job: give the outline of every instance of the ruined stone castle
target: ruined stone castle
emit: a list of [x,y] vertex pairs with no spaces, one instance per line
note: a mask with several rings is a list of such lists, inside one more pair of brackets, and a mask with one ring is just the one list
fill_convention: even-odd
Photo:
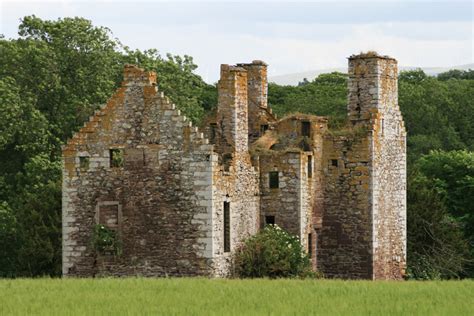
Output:
[[[311,115],[297,114],[278,119],[267,104],[267,65],[260,61],[232,66],[221,65],[216,112],[208,116],[200,128],[194,126],[156,87],[156,74],[130,65],[125,67],[123,84],[110,99],[63,148],[63,276],[128,275],[157,276],[226,276],[230,273],[232,254],[245,238],[254,234],[266,224],[276,224],[298,237],[310,256],[314,268],[329,277],[375,279],[401,279],[405,273],[406,259],[406,132],[398,104],[397,77],[397,61],[392,58],[369,53],[349,57],[348,110],[347,127],[336,129],[328,128],[328,118]],[[123,248],[120,255],[98,254],[92,245],[94,230],[99,223],[116,232]]]

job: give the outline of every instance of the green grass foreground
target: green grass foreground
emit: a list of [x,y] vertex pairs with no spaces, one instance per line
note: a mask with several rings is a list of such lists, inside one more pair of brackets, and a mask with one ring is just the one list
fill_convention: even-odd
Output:
[[95,314],[120,315],[124,314],[183,315],[310,315],[314,314],[333,315],[343,314],[348,315],[474,315],[474,281],[400,282],[343,281],[329,280],[290,280],[286,279],[274,280],[232,280],[193,278],[161,279],[127,278],[125,279],[30,279],[0,280],[0,315],[85,315]]

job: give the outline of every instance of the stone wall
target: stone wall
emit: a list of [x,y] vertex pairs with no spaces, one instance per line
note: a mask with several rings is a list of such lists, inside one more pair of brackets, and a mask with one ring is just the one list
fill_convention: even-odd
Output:
[[[218,131],[217,136],[217,145],[221,139],[226,141],[226,146],[216,146],[216,154],[221,156],[228,155],[221,165],[215,163],[213,177],[213,197],[212,206],[214,210],[212,221],[214,234],[213,239],[213,254],[215,261],[216,275],[227,276],[231,273],[231,255],[244,239],[257,233],[259,225],[259,212],[260,206],[258,180],[258,174],[251,163],[248,145],[248,126],[247,71],[241,67],[221,65],[221,76],[218,86],[218,104],[216,126]],[[230,251],[225,253],[224,244],[224,202],[229,203],[230,211]]]
[[[361,88],[362,84],[358,85],[358,95],[372,100],[372,105],[377,104],[376,111],[372,113],[367,123],[372,127],[372,138],[373,214],[373,240],[374,264],[373,279],[401,279],[405,273],[406,259],[406,134],[402,117],[398,105],[398,95],[397,78],[398,72],[396,59],[378,56],[351,59],[349,71],[353,82],[356,83],[362,81],[368,83],[368,88]],[[360,119],[357,124],[365,124]],[[350,93],[351,97],[356,93]]]
[[[303,246],[311,255],[314,268],[316,268],[316,261],[317,229],[321,227],[322,220],[321,215],[323,204],[323,196],[322,183],[323,177],[321,164],[323,149],[323,136],[327,128],[327,119],[310,115],[302,115],[298,114],[286,117],[270,125],[270,130],[265,136],[255,143],[256,148],[264,146],[264,150],[256,150],[260,174],[261,206],[261,223],[265,223],[265,216],[274,216],[275,223],[299,238]],[[273,189],[269,187],[269,174],[273,171],[279,171],[279,188]],[[302,126],[303,122],[309,123],[308,136],[302,136]],[[307,241],[311,236],[311,242]]]
[[[236,160],[232,165],[229,171],[224,171],[223,165],[215,170],[213,178],[213,207],[215,210],[212,221],[215,234],[213,238],[213,246],[215,262],[215,275],[220,276],[228,276],[231,272],[231,265],[232,253],[240,246],[242,241],[252,235],[256,234],[259,228],[259,211],[260,207],[258,181],[258,174],[251,165],[249,159],[244,160]],[[230,252],[224,252],[224,229],[223,214],[224,202],[230,203]]]
[[[295,236],[301,238],[303,214],[301,214],[302,206],[301,188],[302,168],[301,164],[302,162],[301,154],[299,151],[291,152],[273,152],[271,151],[267,154],[261,154],[259,157],[260,183],[261,201],[260,223],[265,224],[265,216],[274,216],[276,224]],[[278,172],[278,188],[270,188],[270,172]]]
[[[155,74],[128,65],[124,72],[124,82],[112,98],[63,148],[63,272],[64,276],[128,275],[160,276],[169,275],[208,275],[214,273],[212,243],[207,242],[212,233],[212,191],[213,163],[218,160],[207,141],[162,93],[158,92],[155,85]],[[118,231],[124,252],[119,256],[98,254],[92,247],[93,232],[95,224],[102,224]],[[111,158],[111,148],[123,153],[123,163],[115,167]],[[81,160],[89,160],[81,169]],[[116,219],[119,223],[111,225]],[[103,216],[112,216],[108,220]]]
[[241,67],[227,65],[223,64],[221,67],[221,76],[218,85],[217,129],[217,151],[223,155],[231,155],[234,153],[241,153],[248,152],[248,118],[247,85],[247,71]]
[[372,272],[371,195],[369,190],[370,184],[370,143],[369,138],[354,134],[352,130],[348,130],[345,135],[334,135],[329,133],[325,136],[322,162],[325,177],[323,182],[324,194],[324,205],[322,215],[322,226],[318,239],[317,252],[318,270],[322,271],[327,277],[350,278],[372,278]]

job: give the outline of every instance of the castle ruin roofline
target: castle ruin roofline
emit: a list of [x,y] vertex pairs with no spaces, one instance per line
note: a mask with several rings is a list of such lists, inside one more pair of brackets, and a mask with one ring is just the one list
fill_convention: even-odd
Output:
[[[201,129],[194,126],[156,85],[156,74],[132,64],[123,65],[123,84],[62,147],[62,268],[64,277],[125,276],[141,275],[145,277],[174,276],[229,277],[233,274],[231,258],[244,242],[268,224],[278,225],[297,238],[311,259],[311,268],[329,278],[402,280],[406,271],[406,133],[398,102],[398,67],[395,59],[371,51],[348,56],[347,104],[345,120],[293,111],[278,120],[268,103],[267,64],[257,59],[246,63],[220,65],[220,78],[217,84],[217,105],[201,123]],[[114,232],[121,247],[120,255],[111,250],[101,251],[93,242],[95,225],[102,225]]]

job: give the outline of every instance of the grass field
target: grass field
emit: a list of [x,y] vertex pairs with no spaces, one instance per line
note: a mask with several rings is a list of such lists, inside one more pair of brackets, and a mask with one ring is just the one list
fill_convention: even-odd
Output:
[[155,279],[129,278],[127,279],[32,279],[0,280],[0,315],[76,315],[104,314],[113,315],[131,314],[190,315],[334,315],[342,314],[349,315],[474,315],[474,281],[418,282],[380,282],[358,281],[306,280],[235,280],[197,279],[184,278],[180,279]]

